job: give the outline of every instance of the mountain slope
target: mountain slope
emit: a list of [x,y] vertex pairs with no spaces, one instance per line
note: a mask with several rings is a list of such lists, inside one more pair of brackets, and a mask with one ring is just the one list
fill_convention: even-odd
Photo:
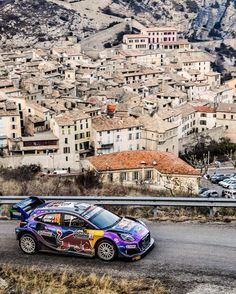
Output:
[[82,37],[86,31],[93,31],[94,29],[93,21],[81,16],[76,12],[71,9],[67,9],[62,6],[43,0],[21,0],[11,1],[3,1],[0,8],[0,44],[14,44],[23,45],[28,44],[30,45],[40,41],[50,41],[57,40],[61,37],[69,35],[72,30],[78,37]]
[[215,38],[232,38],[236,37],[236,0],[98,0],[76,0],[71,3],[66,1],[54,0],[0,0],[0,45],[4,44],[31,45],[40,41],[50,41],[57,40],[72,33],[79,38],[84,38],[96,32],[112,26],[123,21],[125,17],[129,17],[133,16],[139,21],[147,26],[158,25],[173,25],[181,32],[183,36],[187,36],[191,40],[207,40]]

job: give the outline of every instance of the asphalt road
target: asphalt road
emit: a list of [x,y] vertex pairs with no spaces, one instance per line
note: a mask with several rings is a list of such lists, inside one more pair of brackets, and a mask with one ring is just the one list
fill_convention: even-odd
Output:
[[[127,262],[120,260],[109,263],[103,262],[97,259],[66,256],[48,253],[42,253],[32,256],[25,255],[21,252],[15,239],[14,229],[17,223],[14,221],[0,221],[0,263],[10,263],[24,265],[35,265],[40,267],[47,266],[54,268],[66,269],[76,271],[76,270],[88,272],[105,273],[116,276],[128,277],[132,277],[136,278],[141,276],[158,277],[168,285],[172,283],[175,290],[171,293],[189,293],[190,289],[195,285],[210,283],[223,286],[232,288],[236,291],[236,224],[223,224],[175,223],[159,223],[147,222],[152,234],[156,241],[156,246],[149,254],[140,261],[132,262]],[[201,289],[199,293],[207,293]],[[225,290],[222,293],[232,293]],[[222,292],[210,292],[213,293],[220,293]]]

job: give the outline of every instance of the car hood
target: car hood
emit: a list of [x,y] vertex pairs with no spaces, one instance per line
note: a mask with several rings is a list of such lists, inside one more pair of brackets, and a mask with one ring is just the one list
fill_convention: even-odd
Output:
[[112,228],[112,231],[122,232],[123,233],[127,233],[135,237],[142,237],[146,235],[149,231],[146,226],[143,225],[137,221],[126,218],[122,218],[121,221]]

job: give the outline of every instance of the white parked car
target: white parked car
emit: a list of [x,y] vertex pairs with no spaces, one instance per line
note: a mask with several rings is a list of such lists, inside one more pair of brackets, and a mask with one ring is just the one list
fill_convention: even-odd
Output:
[[219,182],[219,186],[220,185],[225,188],[226,188],[231,185],[234,184],[236,184],[236,180],[233,180],[230,179],[226,180]]
[[224,189],[222,192],[222,197],[234,199],[236,199],[236,190],[234,190]]
[[205,191],[198,195],[201,197],[207,198],[211,197],[216,198],[214,197],[219,197],[219,193],[217,191],[213,190],[209,190]]

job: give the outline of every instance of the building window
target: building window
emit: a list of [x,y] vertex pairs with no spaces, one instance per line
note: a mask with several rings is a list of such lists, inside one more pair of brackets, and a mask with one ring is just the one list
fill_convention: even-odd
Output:
[[113,173],[110,173],[108,176],[110,182],[113,182]]
[[140,139],[140,133],[136,133],[136,139]]
[[70,147],[64,147],[63,150],[64,154],[69,153],[70,153]]
[[86,137],[90,137],[90,132],[86,132]]
[[120,136],[121,135],[117,135],[116,138],[116,142],[119,142]]
[[228,130],[228,125],[227,126],[226,124],[225,129]]
[[223,118],[226,119],[226,115],[224,113]]
[[132,174],[132,180],[139,180],[139,172],[138,171],[134,171]]
[[65,144],[68,144],[68,138],[65,138]]
[[233,119],[233,115],[231,115],[231,119]]
[[11,120],[13,123],[15,121],[15,117],[12,117]]
[[120,182],[127,181],[127,173],[125,172],[121,172],[120,175]]
[[16,126],[14,125],[12,125],[12,129],[16,129]]
[[146,170],[145,173],[145,180],[151,180],[152,178],[152,170]]
[[78,151],[78,144],[75,144],[75,151]]
[[80,133],[79,135],[80,139],[85,138],[85,134],[84,133]]
[[67,162],[68,160],[68,156],[67,155],[65,159],[66,159]]
[[200,125],[206,125],[206,121],[202,120],[200,120]]
[[129,134],[128,136],[128,140],[132,140],[132,134]]

